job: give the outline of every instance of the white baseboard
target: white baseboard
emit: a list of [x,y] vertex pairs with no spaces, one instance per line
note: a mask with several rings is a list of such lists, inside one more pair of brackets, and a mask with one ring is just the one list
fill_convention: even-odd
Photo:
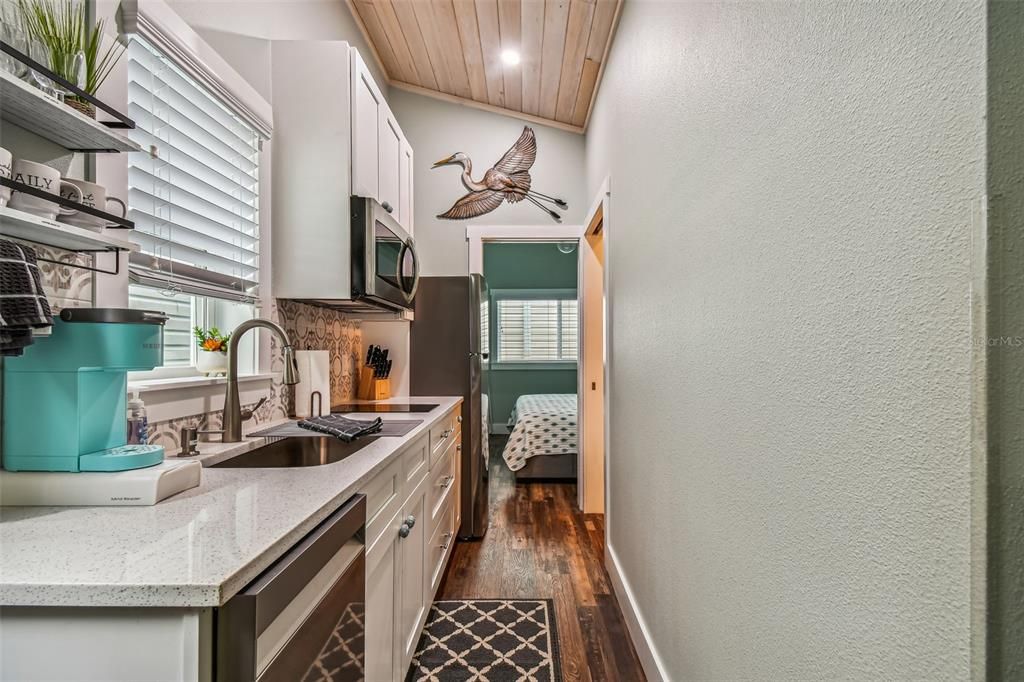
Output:
[[633,594],[620,567],[616,552],[610,545],[606,545],[606,567],[626,625],[646,676],[649,682],[667,682],[669,679],[662,661],[652,641],[645,622],[638,608]]

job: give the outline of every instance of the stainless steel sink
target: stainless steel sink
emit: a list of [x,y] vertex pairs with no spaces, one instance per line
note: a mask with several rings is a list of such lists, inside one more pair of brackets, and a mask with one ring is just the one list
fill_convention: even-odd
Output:
[[266,445],[212,465],[211,468],[267,468],[319,466],[339,461],[358,452],[374,441],[376,437],[363,437],[347,443],[336,438],[314,436],[312,437],[294,437],[274,439]]

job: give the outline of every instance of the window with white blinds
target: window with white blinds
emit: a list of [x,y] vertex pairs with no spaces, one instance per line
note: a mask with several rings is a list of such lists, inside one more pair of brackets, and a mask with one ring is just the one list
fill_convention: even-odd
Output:
[[572,298],[564,297],[536,298],[520,297],[510,294],[496,298],[497,334],[497,362],[502,363],[528,362],[533,363],[556,362],[576,362],[578,354],[578,304],[573,291]]
[[193,313],[194,303],[192,296],[144,286],[129,285],[129,307],[136,309],[161,311],[169,317],[164,329],[164,346],[163,367],[189,367],[193,364],[192,351],[194,344],[192,333],[192,328],[196,323]]
[[138,126],[127,134],[149,152],[128,154],[129,217],[136,222],[134,237],[143,252],[132,256],[132,281],[198,295],[253,302],[258,297],[259,269],[258,169],[260,145],[260,133],[143,39],[133,36],[128,48],[128,113]]

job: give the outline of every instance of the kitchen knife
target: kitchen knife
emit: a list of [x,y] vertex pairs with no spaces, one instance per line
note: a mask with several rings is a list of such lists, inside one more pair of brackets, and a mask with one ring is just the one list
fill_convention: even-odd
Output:
[[385,379],[389,378],[392,368],[393,362],[392,360],[388,360],[385,367],[384,377]]
[[365,365],[367,366],[371,366],[374,355],[375,346],[372,344],[368,347],[367,354]]

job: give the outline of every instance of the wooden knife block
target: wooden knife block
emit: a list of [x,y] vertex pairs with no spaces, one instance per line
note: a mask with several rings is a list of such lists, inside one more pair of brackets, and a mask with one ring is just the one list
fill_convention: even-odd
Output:
[[375,378],[373,368],[365,367],[361,370],[358,388],[358,398],[365,400],[383,400],[391,397],[390,379]]

